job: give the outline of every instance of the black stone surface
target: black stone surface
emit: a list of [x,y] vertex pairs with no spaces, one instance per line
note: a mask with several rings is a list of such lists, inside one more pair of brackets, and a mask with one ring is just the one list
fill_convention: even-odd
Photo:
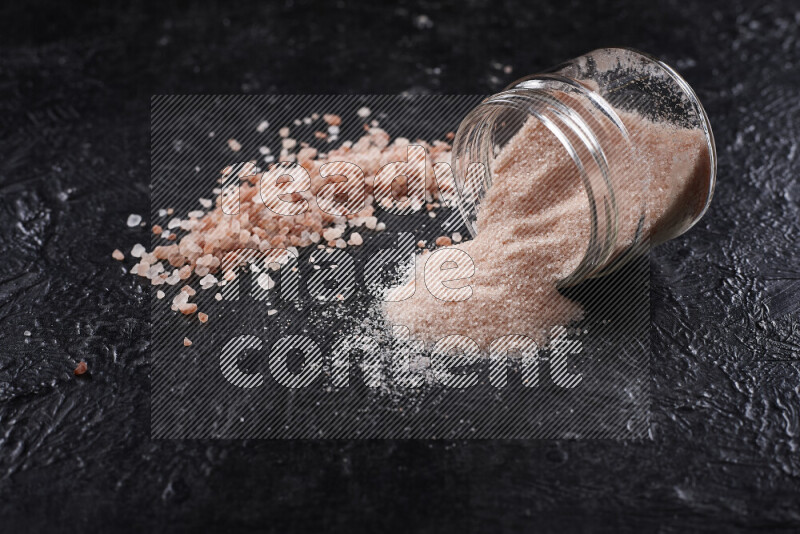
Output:
[[[794,531],[800,528],[800,183],[797,179],[800,114],[800,7],[794,2],[489,2],[365,4],[295,2],[196,6],[114,2],[88,7],[59,2],[5,3],[0,10],[0,392],[0,528],[3,532],[182,531],[556,531],[661,532],[772,530]],[[632,46],[657,55],[680,70],[698,92],[711,117],[719,152],[719,183],[711,209],[695,229],[652,253],[652,438],[641,442],[351,441],[153,441],[149,439],[148,292],[108,254],[141,241],[141,232],[124,226],[129,212],[148,212],[149,97],[165,93],[492,93],[513,80],[599,46]],[[82,358],[89,363],[90,375],[76,380],[71,371]]]

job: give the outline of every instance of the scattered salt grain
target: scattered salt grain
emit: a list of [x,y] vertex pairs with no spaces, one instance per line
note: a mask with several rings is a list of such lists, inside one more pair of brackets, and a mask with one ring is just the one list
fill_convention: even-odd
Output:
[[257,125],[256,130],[258,133],[262,133],[266,131],[269,127],[269,123],[266,121],[262,121]]
[[190,347],[192,345],[192,341],[187,337],[184,337],[183,341],[183,345],[186,347]]
[[189,315],[195,313],[197,310],[197,304],[193,303],[186,303],[179,306],[178,307],[179,311],[185,315]]
[[201,198],[200,197],[199,202],[204,208],[208,209],[212,207],[213,203],[212,199]]
[[131,251],[131,255],[132,257],[141,258],[142,256],[146,251],[145,247],[138,243],[132,247]]
[[348,244],[352,246],[359,246],[363,243],[363,239],[359,233],[357,232],[353,232],[350,236],[349,241],[348,239]]
[[159,299],[161,299],[165,298],[165,294],[164,291],[160,290],[159,289],[156,293],[156,297]]
[[206,323],[208,320],[208,315],[202,312],[198,312],[198,320],[202,323]]
[[327,123],[332,126],[339,126],[341,123],[341,119],[338,115],[332,114],[327,114],[323,115],[323,120]]
[[257,278],[257,282],[260,287],[265,290],[271,290],[275,285],[275,283],[270,276],[266,273],[261,273]]
[[217,284],[218,280],[213,274],[208,274],[200,280],[200,284],[201,288],[205,290],[210,288]]
[[125,256],[124,255],[120,250],[116,249],[112,252],[112,257],[116,260],[120,261],[124,260]]
[[290,132],[288,127],[282,127],[281,129],[280,127],[279,133],[280,137],[287,138]]
[[137,226],[141,223],[142,219],[141,215],[135,214],[130,214],[128,217],[127,222],[127,226],[129,227],[133,227]]
[[230,138],[227,142],[227,143],[229,147],[233,152],[237,152],[241,150],[242,146],[236,139],[235,139]]
[[196,295],[196,290],[195,290],[190,286],[186,285],[181,288],[181,292],[187,293],[186,294],[190,297]]
[[459,243],[461,242],[463,238],[461,234],[458,232],[456,232],[452,234],[452,241],[455,243]]
[[356,112],[357,116],[361,118],[365,118],[369,116],[371,114],[371,110],[367,107],[362,107]]
[[88,369],[88,364],[84,361],[80,361],[77,365],[73,372],[75,374],[74,375],[78,376],[82,375],[86,373]]

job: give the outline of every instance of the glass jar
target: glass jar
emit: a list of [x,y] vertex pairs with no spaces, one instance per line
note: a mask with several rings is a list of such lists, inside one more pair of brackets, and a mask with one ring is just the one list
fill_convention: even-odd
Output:
[[[459,127],[454,141],[452,161],[459,194],[458,205],[467,227],[474,237],[481,229],[478,214],[482,198],[492,185],[493,162],[505,146],[528,120],[540,121],[558,140],[574,166],[574,179],[580,181],[588,199],[588,215],[592,229],[584,257],[577,269],[560,283],[566,286],[609,273],[653,246],[683,234],[700,219],[710,204],[716,179],[716,154],[713,136],[707,115],[694,92],[685,80],[669,66],[650,56],[633,49],[598,49],[542,73],[520,79],[501,92],[487,98],[467,115]],[[669,159],[681,156],[670,152],[669,146],[654,146],[653,125],[667,127],[693,140],[697,164],[687,176],[663,176],[672,169]],[[673,191],[665,192],[664,179],[670,181]],[[663,198],[671,194],[668,210]],[[661,200],[649,202],[650,197]]]

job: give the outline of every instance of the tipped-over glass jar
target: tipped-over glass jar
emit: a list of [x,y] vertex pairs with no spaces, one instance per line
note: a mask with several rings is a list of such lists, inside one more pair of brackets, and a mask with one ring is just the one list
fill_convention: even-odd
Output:
[[[631,49],[599,49],[579,57],[547,71],[517,80],[503,91],[484,100],[461,123],[454,142],[453,161],[456,181],[460,191],[459,208],[473,237],[481,230],[481,201],[501,171],[497,168],[515,157],[503,151],[536,149],[536,137],[526,144],[518,140],[530,130],[530,121],[536,121],[539,129],[555,137],[566,154],[538,154],[528,161],[546,168],[550,159],[561,157],[559,180],[574,180],[585,192],[590,230],[585,254],[579,266],[561,282],[562,287],[609,273],[648,248],[678,236],[693,226],[707,210],[714,190],[716,171],[715,144],[708,118],[694,91],[680,75],[661,61]],[[537,179],[530,187],[551,188],[553,181]],[[511,177],[516,180],[530,179],[527,172]],[[563,160],[572,168],[564,173]]]

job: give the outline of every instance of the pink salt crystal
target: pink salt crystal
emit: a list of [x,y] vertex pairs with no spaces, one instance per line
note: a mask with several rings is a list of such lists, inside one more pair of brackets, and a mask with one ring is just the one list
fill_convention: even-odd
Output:
[[188,286],[182,286],[181,291],[185,293],[190,297],[196,295],[196,291],[192,287],[187,285]]
[[186,303],[179,306],[178,307],[180,312],[184,314],[185,315],[189,315],[195,313],[197,310],[197,304],[191,303]]
[[120,261],[124,260],[125,256],[124,255],[120,250],[116,249],[112,252],[112,257],[116,260]]
[[353,232],[350,236],[348,243],[350,245],[355,246],[359,246],[363,243],[363,239],[359,233],[357,232]]

